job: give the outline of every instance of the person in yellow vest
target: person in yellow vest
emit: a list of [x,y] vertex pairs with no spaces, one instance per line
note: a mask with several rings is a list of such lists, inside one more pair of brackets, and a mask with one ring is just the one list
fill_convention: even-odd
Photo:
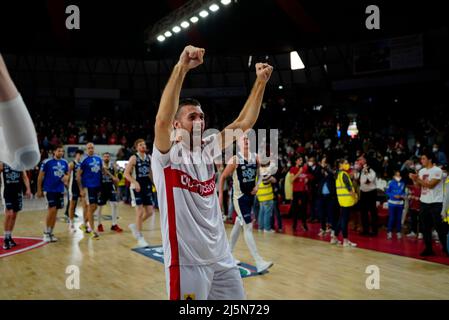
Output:
[[270,168],[270,163],[269,159],[267,163],[262,163],[260,169],[261,173],[260,177],[262,178],[258,182],[258,189],[256,195],[260,205],[259,213],[258,218],[258,227],[259,231],[270,232],[275,232],[271,227],[272,216],[274,207],[274,192],[273,188],[272,183],[276,183],[276,179],[271,175]]
[[449,248],[449,197],[449,177],[447,174],[447,167],[443,167],[443,174],[446,173],[446,178],[443,187],[443,208],[441,214],[444,223],[446,228],[448,229],[447,240],[446,238],[447,244],[447,248]]
[[358,201],[358,197],[349,173],[350,167],[349,162],[345,159],[340,159],[338,162],[339,169],[337,174],[336,183],[336,189],[338,201],[340,206],[341,210],[340,216],[335,230],[331,234],[331,244],[339,244],[338,237],[341,230],[343,237],[343,247],[354,247],[357,245],[348,240],[348,224],[350,216],[351,210]]
[[126,180],[124,174],[124,168],[121,167],[120,166],[116,172],[116,176],[119,180],[118,184],[117,185],[118,187],[119,201],[123,201],[125,203],[129,202],[126,200],[128,199],[127,195],[126,184]]

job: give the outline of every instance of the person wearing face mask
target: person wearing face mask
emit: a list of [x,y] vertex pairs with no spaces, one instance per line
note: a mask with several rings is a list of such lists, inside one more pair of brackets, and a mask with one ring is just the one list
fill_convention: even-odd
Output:
[[[360,207],[363,230],[361,234],[367,236],[376,236],[378,232],[378,214],[376,204],[377,197],[376,178],[376,173],[370,166],[364,158],[359,161],[362,168],[360,175]],[[371,216],[371,220],[370,222],[369,212]]]
[[306,220],[307,201],[308,199],[307,194],[308,174],[307,170],[307,166],[304,166],[304,161],[302,156],[299,156],[296,160],[294,167],[291,167],[289,172],[292,176],[291,177],[293,193],[293,197],[292,202],[290,209],[289,215],[293,217],[293,232],[297,231],[296,230],[298,218],[302,220],[304,231],[308,231],[308,228]]
[[338,200],[341,210],[340,217],[335,228],[335,232],[331,232],[331,244],[339,244],[338,236],[341,231],[344,239],[343,244],[344,247],[354,247],[358,245],[349,241],[348,236],[348,224],[350,216],[351,210],[354,207],[358,200],[357,194],[353,185],[353,183],[349,174],[350,166],[346,159],[340,159],[338,162],[339,170],[337,174],[336,185],[336,191]]
[[448,164],[446,154],[442,151],[440,149],[438,144],[434,144],[432,148],[432,152],[435,154],[436,162],[437,165],[443,165],[443,166]]
[[392,239],[392,231],[395,226],[397,234],[397,239],[402,239],[401,229],[402,227],[401,222],[402,214],[404,207],[404,200],[406,196],[405,188],[405,184],[402,180],[401,176],[400,171],[396,170],[392,180],[389,183],[386,191],[385,192],[388,197],[388,204],[389,216],[387,234],[387,239],[390,240]]
[[415,155],[413,156],[420,157],[422,152],[422,148],[420,143],[418,140],[413,149],[413,153]]
[[318,199],[318,184],[321,179],[321,171],[319,167],[316,163],[316,160],[314,156],[309,156],[307,163],[307,170],[309,174],[309,183],[311,204],[310,223],[319,222]]
[[320,162],[321,178],[318,184],[318,195],[319,213],[321,221],[321,227],[318,236],[321,237],[335,229],[334,228],[335,224],[334,219],[335,221],[336,194],[334,173],[332,169],[329,165],[325,156]]

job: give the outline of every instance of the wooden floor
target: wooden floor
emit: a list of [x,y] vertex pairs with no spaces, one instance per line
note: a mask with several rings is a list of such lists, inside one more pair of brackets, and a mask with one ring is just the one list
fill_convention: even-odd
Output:
[[[256,231],[254,235],[260,252],[265,259],[274,261],[274,265],[268,274],[243,279],[248,299],[447,299],[449,290],[449,266],[362,249],[337,247],[324,242],[280,234],[260,234]],[[67,224],[58,220],[55,234],[61,241],[29,251],[0,259],[0,299],[166,299],[165,283],[163,265],[132,251],[135,241],[126,226],[134,220],[134,211],[128,206],[120,205],[120,224],[126,231],[120,235],[109,231],[110,221],[103,222],[107,230],[98,242],[84,237],[79,230],[74,234],[69,233]],[[16,236],[41,236],[46,211],[22,212],[18,218]],[[146,225],[144,234],[151,244],[161,244],[161,239],[158,213]],[[366,290],[365,282],[368,275],[364,271],[368,265],[377,265],[380,269],[380,290]],[[80,290],[70,290],[66,289],[66,269],[67,265],[77,265],[80,269]],[[242,236],[237,245],[235,256],[243,261],[254,265]],[[0,222],[3,226],[4,215],[0,215]],[[105,207],[104,214],[109,214],[109,207]],[[231,229],[227,226],[228,235]]]

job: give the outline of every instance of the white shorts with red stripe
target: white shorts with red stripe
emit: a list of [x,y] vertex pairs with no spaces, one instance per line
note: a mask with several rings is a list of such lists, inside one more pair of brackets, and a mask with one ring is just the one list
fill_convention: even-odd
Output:
[[165,269],[168,295],[170,300],[242,300],[246,299],[241,274],[231,253],[227,257],[216,263],[208,265],[194,265],[172,266]]

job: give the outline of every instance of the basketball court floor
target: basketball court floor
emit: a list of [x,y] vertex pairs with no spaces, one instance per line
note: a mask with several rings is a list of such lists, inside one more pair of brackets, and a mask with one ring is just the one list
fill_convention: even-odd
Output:
[[[265,274],[244,278],[244,285],[249,299],[448,299],[449,266],[362,248],[344,248],[340,246],[333,246],[326,242],[287,234],[253,232],[261,255],[267,260],[273,260],[274,266]],[[36,247],[7,256],[1,250],[0,259],[0,299],[167,299],[163,264],[131,250],[137,245],[127,226],[134,221],[134,209],[122,203],[119,208],[120,219],[119,224],[125,231],[119,235],[110,231],[110,221],[104,220],[105,231],[99,240],[91,240],[79,230],[71,234],[60,210],[55,232],[60,242],[43,245],[36,239]],[[46,210],[19,212],[14,237],[32,237],[41,238]],[[158,212],[145,225],[144,235],[151,245],[161,245],[161,239]],[[236,247],[235,256],[243,262],[254,265],[242,235]],[[379,289],[367,289],[366,282],[370,274],[366,273],[367,267],[373,265],[379,268]],[[79,268],[79,289],[67,286],[71,265]],[[106,205],[103,215],[110,215],[110,208]],[[3,226],[4,215],[0,214],[0,222]],[[229,237],[231,225],[226,225]],[[18,239],[19,246],[24,240]]]

